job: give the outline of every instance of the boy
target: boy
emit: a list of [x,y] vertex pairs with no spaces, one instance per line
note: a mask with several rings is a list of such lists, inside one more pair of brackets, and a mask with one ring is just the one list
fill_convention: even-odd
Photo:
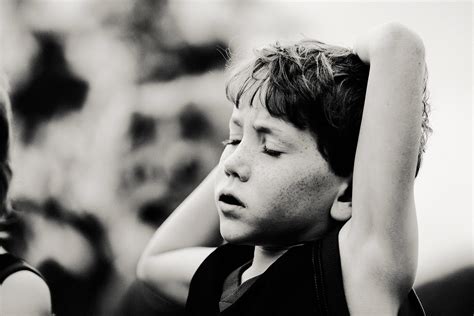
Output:
[[[163,296],[186,305],[187,313],[194,315],[343,315],[395,315],[422,311],[411,288],[415,277],[417,261],[417,227],[413,193],[414,181],[420,163],[428,128],[426,115],[424,46],[418,36],[401,25],[390,23],[376,28],[357,41],[354,51],[307,40],[291,46],[275,45],[260,51],[254,60],[239,68],[227,84],[227,95],[235,105],[229,125],[230,135],[218,166],[215,170],[158,230],[143,254],[138,266],[138,276]],[[215,249],[217,226],[227,244]],[[213,198],[217,206],[218,217],[214,215]],[[215,185],[212,199],[212,181]]]

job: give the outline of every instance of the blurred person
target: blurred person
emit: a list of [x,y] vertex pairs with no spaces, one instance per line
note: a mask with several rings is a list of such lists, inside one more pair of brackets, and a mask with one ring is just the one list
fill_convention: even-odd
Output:
[[165,299],[183,305],[189,315],[421,315],[424,311],[413,289],[417,265],[418,237],[414,198],[414,184],[429,129],[426,93],[426,71],[423,42],[414,32],[396,23],[388,23],[373,29],[358,39],[353,50],[325,44],[314,40],[304,40],[292,45],[275,44],[257,51],[254,59],[236,67],[226,87],[228,98],[234,104],[229,126],[229,136],[217,167],[159,228],[145,249],[137,268],[138,277]]
[[8,199],[8,189],[12,174],[9,159],[9,152],[11,136],[11,111],[9,98],[7,93],[8,87],[5,79],[0,77],[0,315],[11,316],[21,315],[22,316],[51,315],[51,301],[49,289],[45,281],[39,272],[23,260],[15,256],[7,251],[10,240],[15,238],[9,230],[15,216]]

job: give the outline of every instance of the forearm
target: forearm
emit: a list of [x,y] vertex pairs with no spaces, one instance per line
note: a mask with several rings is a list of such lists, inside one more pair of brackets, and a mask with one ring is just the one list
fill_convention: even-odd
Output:
[[222,242],[219,231],[219,221],[213,195],[214,175],[216,171],[214,169],[203,181],[178,207],[158,229],[146,247],[141,257],[144,258],[173,250],[190,247],[209,246],[215,246]]
[[201,263],[222,240],[219,231],[219,220],[213,196],[214,177],[215,169],[208,176],[193,192],[169,217],[158,229],[146,247],[139,261],[137,268],[137,276],[161,295],[172,301],[185,304],[190,281],[194,273]]
[[138,272],[138,278],[141,280],[155,292],[164,298],[179,305],[184,306],[186,302],[189,290],[190,283],[193,276],[199,266],[204,260],[215,248],[209,247],[193,247],[189,248],[168,251],[168,252],[146,258],[139,267]]

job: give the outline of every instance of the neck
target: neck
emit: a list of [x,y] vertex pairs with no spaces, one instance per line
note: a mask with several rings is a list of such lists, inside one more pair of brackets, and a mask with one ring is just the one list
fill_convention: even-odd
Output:
[[3,254],[7,252],[4,248],[0,246],[0,254]]
[[241,280],[242,283],[251,278],[259,275],[266,271],[266,269],[288,250],[291,247],[275,247],[255,246],[254,255],[251,266],[243,272]]

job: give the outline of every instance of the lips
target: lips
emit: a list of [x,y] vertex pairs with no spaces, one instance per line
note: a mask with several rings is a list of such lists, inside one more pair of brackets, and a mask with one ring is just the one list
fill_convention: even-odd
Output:
[[228,193],[224,193],[219,196],[219,201],[229,205],[239,206],[241,207],[245,207],[245,204],[240,200],[232,194]]

